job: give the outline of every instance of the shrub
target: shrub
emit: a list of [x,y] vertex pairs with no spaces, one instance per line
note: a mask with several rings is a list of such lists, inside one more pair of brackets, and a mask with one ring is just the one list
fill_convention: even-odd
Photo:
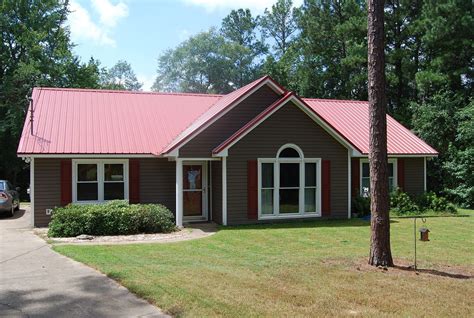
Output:
[[69,237],[83,234],[94,235],[126,235],[144,233],[165,233],[175,231],[175,226],[172,213],[165,206],[158,204],[130,204],[126,201],[111,201],[104,204],[85,205],[71,204],[65,207],[54,208],[52,219],[49,225],[48,237]]
[[418,196],[415,200],[419,207],[423,211],[431,210],[435,212],[439,212],[456,213],[457,211],[454,205],[445,198],[437,195],[433,192],[427,192],[422,195]]
[[390,202],[391,210],[397,214],[416,214],[421,211],[418,206],[411,198],[408,194],[398,189],[391,193],[390,198]]
[[368,197],[357,196],[353,198],[352,199],[352,211],[353,213],[357,213],[359,216],[363,216],[371,214],[370,213],[370,198]]

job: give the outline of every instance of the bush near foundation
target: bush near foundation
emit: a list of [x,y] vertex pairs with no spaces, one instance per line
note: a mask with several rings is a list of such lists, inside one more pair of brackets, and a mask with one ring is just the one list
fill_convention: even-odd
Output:
[[146,233],[169,233],[176,229],[173,215],[170,210],[163,205],[159,204],[130,204],[126,201],[121,200],[117,200],[101,204],[71,204],[67,206],[55,208],[49,226],[48,236],[53,237],[74,237],[82,234],[93,235],[126,235]]

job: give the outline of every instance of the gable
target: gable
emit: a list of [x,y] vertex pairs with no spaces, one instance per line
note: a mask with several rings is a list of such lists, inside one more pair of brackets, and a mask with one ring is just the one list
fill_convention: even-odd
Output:
[[297,106],[294,102],[290,101],[257,126],[231,147],[228,151],[229,158],[238,153],[250,152],[258,157],[274,157],[281,146],[285,144],[297,144],[302,150],[305,157],[322,158],[329,156],[333,157],[341,156],[341,160],[347,160],[348,149],[339,142]]
[[195,158],[204,158],[212,156],[212,150],[233,134],[260,113],[280,98],[280,95],[268,86],[264,85],[252,94],[239,103],[232,109],[201,132],[194,137],[179,149],[179,156],[186,158],[194,157]]

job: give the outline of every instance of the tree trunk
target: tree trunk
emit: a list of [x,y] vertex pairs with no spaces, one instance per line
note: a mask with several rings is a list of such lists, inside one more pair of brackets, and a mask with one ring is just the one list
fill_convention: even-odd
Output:
[[368,0],[368,84],[370,131],[369,158],[370,168],[371,220],[371,239],[369,264],[375,266],[393,266],[393,261],[391,253],[390,240],[389,201],[388,188],[388,169],[387,146],[386,106],[385,85],[385,77],[384,70],[385,66],[384,55],[384,0]]

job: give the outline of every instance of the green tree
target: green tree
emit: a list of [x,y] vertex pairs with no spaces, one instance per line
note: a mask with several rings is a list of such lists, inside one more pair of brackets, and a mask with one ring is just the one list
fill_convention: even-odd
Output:
[[21,184],[23,188],[27,187],[27,173],[25,164],[16,156],[16,150],[28,105],[28,97],[31,93],[31,89],[35,86],[96,87],[98,76],[98,63],[92,60],[88,64],[83,64],[71,53],[72,45],[69,39],[69,33],[65,25],[68,13],[68,1],[49,0],[39,1],[26,1],[4,0],[0,7],[0,26],[2,37],[0,49],[0,122],[0,173],[2,177],[10,179],[14,183]]
[[308,97],[357,99],[367,100],[367,32],[366,9],[365,3],[354,0],[337,1],[323,0],[307,0],[303,6],[297,20],[301,32],[297,42],[301,52],[301,62],[299,63],[300,93]]
[[234,60],[229,58],[230,52],[235,51],[235,47],[242,48],[239,44],[230,43],[213,28],[208,31],[199,33],[183,42],[174,49],[168,50],[158,58],[158,76],[152,88],[153,90],[170,91],[195,92],[200,93],[227,93],[231,91],[235,88],[232,78],[234,70]]
[[258,40],[256,30],[258,22],[258,18],[253,17],[249,9],[241,9],[237,10],[233,10],[223,19],[220,31],[225,40],[233,44],[226,47],[227,54],[234,63],[233,75],[231,79],[234,84],[235,82],[236,87],[240,87],[254,80],[259,75],[261,67],[260,56],[265,53],[266,48],[262,40]]
[[100,80],[102,88],[110,89],[115,90],[124,90],[137,91],[141,90],[143,84],[138,81],[136,76],[131,66],[128,62],[123,60],[119,60],[115,65],[108,70],[106,68],[103,72]]
[[264,14],[260,20],[260,24],[263,34],[270,37],[275,43],[273,48],[277,56],[283,56],[291,45],[297,32],[297,27],[295,18],[296,14],[292,0],[279,0],[269,9],[265,9]]

